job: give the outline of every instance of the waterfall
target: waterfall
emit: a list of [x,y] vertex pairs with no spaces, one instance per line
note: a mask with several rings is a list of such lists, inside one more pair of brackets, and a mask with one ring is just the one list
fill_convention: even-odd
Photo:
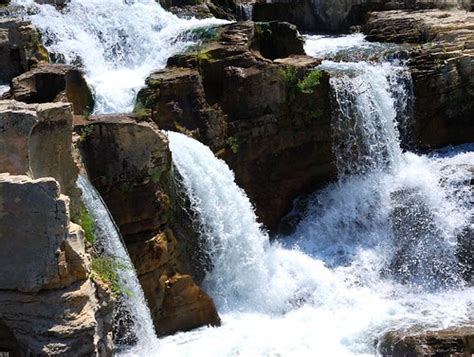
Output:
[[[457,239],[470,222],[473,215],[467,165],[474,160],[474,152],[452,152],[450,156],[420,155],[401,151],[398,127],[409,120],[411,85],[408,72],[401,63],[339,62],[325,61],[321,68],[331,73],[334,114],[332,131],[338,143],[334,148],[340,178],[337,182],[314,194],[294,234],[271,241],[266,232],[259,226],[249,199],[235,183],[232,171],[203,144],[178,133],[168,133],[174,163],[198,220],[200,235],[213,263],[204,280],[204,287],[214,298],[224,324],[220,329],[205,329],[162,339],[159,351],[165,354],[234,355],[328,355],[347,356],[375,354],[373,342],[388,331],[417,326],[434,329],[465,324],[473,313],[474,288],[465,286],[462,276],[463,267],[457,256]],[[206,351],[212,343],[213,353]]]
[[144,79],[153,71],[165,67],[168,57],[183,51],[190,46],[197,43],[198,39],[190,30],[226,22],[222,20],[212,19],[198,20],[194,19],[188,20],[181,19],[166,11],[154,0],[71,0],[64,9],[58,10],[50,5],[40,5],[31,0],[13,0],[12,4],[24,9],[27,16],[40,31],[47,49],[60,61],[80,65],[84,69],[87,82],[94,89],[96,102],[94,112],[99,113],[107,113],[128,112],[132,110],[138,89],[144,85]]
[[253,18],[253,4],[251,3],[240,3],[238,4],[237,5],[237,14],[238,20],[243,21],[251,21]]
[[98,241],[97,243],[106,256],[112,257],[125,267],[117,271],[119,275],[120,283],[129,294],[123,296],[119,302],[120,310],[118,314],[126,314],[125,318],[130,319],[134,330],[126,332],[122,339],[127,343],[136,339],[136,344],[141,348],[152,348],[157,341],[149,309],[146,302],[143,291],[139,282],[132,262],[129,256],[119,231],[111,215],[99,194],[86,178],[79,176],[77,182],[82,191],[83,199],[88,212],[93,216],[95,223],[95,228]]

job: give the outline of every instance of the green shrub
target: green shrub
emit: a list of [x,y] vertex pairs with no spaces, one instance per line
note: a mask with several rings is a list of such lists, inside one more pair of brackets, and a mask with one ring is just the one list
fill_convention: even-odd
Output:
[[306,93],[313,93],[316,88],[320,83],[321,75],[322,77],[322,72],[319,70],[314,70],[310,72],[309,72],[305,78],[301,81],[298,81],[298,87],[301,92]]
[[123,263],[118,261],[112,257],[93,257],[91,266],[93,274],[95,274],[97,278],[108,284],[112,291],[116,295],[131,295],[131,292],[126,289],[121,284],[119,277],[119,271],[124,271],[130,269],[127,265]]
[[298,73],[296,68],[292,66],[287,66],[281,69],[280,68],[280,73],[285,83],[288,87],[293,87],[297,85],[298,83]]
[[239,146],[239,142],[237,138],[233,136],[229,136],[225,141],[226,145],[227,144],[234,154],[235,154],[238,152]]
[[84,125],[80,130],[79,138],[79,142],[84,142],[87,138],[88,136],[92,134],[93,130],[93,129],[92,125]]
[[93,246],[96,240],[95,231],[95,222],[93,218],[89,213],[86,208],[82,207],[80,214],[80,224],[82,227],[85,233],[85,240]]

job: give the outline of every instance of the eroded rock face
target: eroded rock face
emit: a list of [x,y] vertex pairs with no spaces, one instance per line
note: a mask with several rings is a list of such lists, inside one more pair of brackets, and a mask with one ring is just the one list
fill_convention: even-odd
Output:
[[236,6],[236,0],[155,0],[165,9],[182,18],[189,18],[194,17],[199,19],[213,17],[231,20],[235,20]]
[[411,61],[409,63],[413,77],[415,100],[415,120],[414,137],[417,147],[424,149],[474,141],[474,71],[474,14],[461,11],[448,11],[432,10],[428,11],[390,11],[371,14],[365,30],[370,41],[407,42],[417,44],[410,52]]
[[3,266],[0,276],[0,350],[25,355],[76,355],[80,356],[107,355],[111,352],[111,326],[113,305],[108,292],[88,278],[90,270],[89,256],[85,253],[84,234],[80,227],[69,222],[68,198],[60,194],[59,185],[53,178],[43,178],[34,180],[26,176],[14,176],[0,173],[0,258]]
[[381,11],[401,9],[408,9],[412,10],[421,9],[444,8],[454,8],[458,7],[468,9],[471,7],[470,0],[305,0],[293,1],[283,0],[261,1],[257,0],[254,5],[253,20],[258,21],[269,21],[273,20],[286,21],[296,24],[300,30],[311,31],[330,31],[334,32],[347,31],[351,26],[364,24],[367,12],[372,11]]
[[474,330],[470,327],[462,328],[450,328],[438,331],[426,331],[422,332],[404,331],[397,331],[386,334],[383,338],[379,346],[379,350],[382,356],[400,357],[415,356],[438,356],[442,357],[457,356],[470,356],[474,351]]
[[[294,198],[308,190],[313,190],[335,178],[336,171],[331,150],[332,146],[329,79],[325,73],[319,73],[316,85],[306,90],[300,90],[298,86],[319,63],[316,59],[302,55],[302,43],[293,25],[279,23],[255,24],[249,21],[220,27],[215,39],[206,43],[194,52],[169,58],[167,69],[153,73],[146,81],[147,87],[139,92],[136,110],[138,114],[151,117],[161,128],[183,132],[205,143],[219,156],[225,159],[235,173],[237,182],[246,192],[254,204],[260,220],[271,229],[275,229],[281,217],[289,211]],[[261,43],[274,44],[270,50]]]
[[73,66],[57,64],[42,64],[27,72],[13,79],[9,98],[19,101],[30,103],[67,102],[71,103],[73,111],[77,114],[91,113],[94,103],[92,94],[81,72]]
[[219,318],[212,300],[189,276],[190,268],[186,253],[187,240],[192,238],[181,235],[176,237],[173,230],[173,224],[184,224],[173,218],[174,199],[172,187],[171,155],[166,137],[153,122],[138,121],[133,116],[121,115],[90,117],[91,121],[77,125],[76,130],[80,135],[78,142],[89,178],[101,194],[110,210],[123,236],[143,288],[157,331],[161,335],[169,334],[209,324],[219,325]]
[[79,195],[78,190],[75,185],[78,170],[72,159],[72,117],[70,104],[64,103],[26,104],[14,101],[0,101],[0,172],[8,172],[15,175],[23,175],[27,174],[34,178],[53,177],[60,183],[61,193],[67,194],[72,200],[74,212]]
[[4,19],[0,18],[0,83],[8,83],[13,78],[29,70],[32,66],[42,62],[48,62],[48,53],[39,41],[40,35],[30,22],[18,19],[6,18]]

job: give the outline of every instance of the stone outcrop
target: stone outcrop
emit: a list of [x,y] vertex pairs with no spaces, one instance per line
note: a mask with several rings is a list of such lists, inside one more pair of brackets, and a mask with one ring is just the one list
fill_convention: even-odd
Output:
[[64,103],[27,104],[14,101],[0,101],[0,172],[8,172],[15,175],[29,175],[34,178],[53,177],[60,183],[61,193],[67,194],[72,200],[72,211],[76,212],[79,194],[75,184],[78,170],[72,158],[72,117],[70,104]]
[[450,328],[438,331],[426,331],[422,332],[402,331],[391,332],[385,335],[379,344],[379,350],[382,356],[398,357],[415,356],[438,356],[442,357],[457,356],[471,356],[474,352],[474,330],[471,326],[460,328]]
[[415,45],[410,51],[410,66],[414,85],[415,103],[415,116],[414,139],[417,147],[424,149],[474,141],[474,71],[474,14],[461,11],[448,11],[431,10],[427,11],[393,11],[372,13],[366,26],[365,31],[369,40],[405,43],[411,43]]
[[275,0],[269,1],[261,0],[257,0],[253,6],[253,21],[287,21],[296,24],[300,30],[311,31],[329,31],[334,32],[347,31],[351,26],[364,24],[368,11],[382,11],[400,9],[407,9],[414,10],[419,9],[442,8],[455,8],[457,7],[469,9],[471,8],[470,0]]
[[91,117],[90,121],[78,123],[75,128],[79,135],[77,144],[81,151],[86,171],[91,181],[101,194],[110,210],[123,236],[143,288],[158,334],[164,335],[205,325],[218,325],[220,321],[212,300],[193,280],[189,274],[190,269],[186,255],[186,237],[174,235],[173,223],[182,224],[184,222],[173,222],[173,205],[175,205],[172,187],[171,155],[166,137],[153,122],[138,121],[133,116],[119,115]]
[[68,198],[60,194],[59,183],[52,178],[43,178],[34,180],[26,176],[14,176],[7,174],[0,174],[0,258],[3,266],[0,276],[0,350],[10,352],[14,355],[108,355],[111,351],[111,318],[113,304],[106,290],[89,279],[90,265],[89,258],[85,251],[84,234],[81,228],[69,222]]
[[81,72],[73,66],[57,64],[42,64],[27,72],[17,77],[13,78],[9,97],[15,100],[30,103],[67,102],[71,103],[73,111],[77,114],[91,113],[94,103],[92,94]]
[[48,62],[48,52],[42,45],[40,41],[40,35],[30,22],[18,19],[6,18],[0,18],[0,83],[8,83],[13,78],[27,71],[33,66],[41,62]]
[[[293,199],[306,191],[320,187],[335,177],[336,172],[332,156],[330,101],[328,77],[325,73],[311,71],[320,62],[303,54],[302,42],[293,26],[282,23],[262,23],[242,22],[221,27],[209,41],[188,53],[170,58],[166,69],[153,73],[146,81],[147,86],[138,95],[136,113],[144,117],[151,117],[160,128],[183,132],[204,142],[234,170],[237,182],[246,192],[254,204],[260,220],[271,229],[275,229],[281,217],[291,209]],[[315,82],[309,86],[310,73]],[[308,88],[304,88],[303,82],[308,84]]]
[[231,20],[235,20],[236,7],[237,7],[235,0],[155,0],[165,9],[173,13],[179,17],[186,18],[194,17],[199,19],[213,17]]

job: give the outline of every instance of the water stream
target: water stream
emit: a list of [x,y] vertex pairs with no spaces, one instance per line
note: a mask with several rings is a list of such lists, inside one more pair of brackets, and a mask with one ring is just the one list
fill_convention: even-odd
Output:
[[[128,308],[134,321],[138,344],[128,354],[140,356],[336,356],[372,355],[377,353],[375,341],[388,331],[416,326],[435,329],[471,323],[474,303],[474,288],[466,286],[461,278],[464,268],[457,258],[457,236],[471,223],[472,209],[467,165],[474,163],[474,152],[469,150],[451,151],[449,155],[427,156],[401,151],[399,135],[403,118],[407,119],[411,98],[409,75],[401,62],[370,62],[366,52],[379,52],[384,46],[365,42],[359,34],[339,39],[307,36],[307,53],[318,56],[330,53],[333,61],[324,61],[321,68],[332,73],[331,85],[334,99],[334,133],[338,143],[334,148],[340,178],[337,182],[314,194],[305,210],[300,212],[301,220],[292,235],[271,240],[258,223],[252,206],[244,191],[235,184],[233,172],[204,145],[181,134],[168,133],[174,163],[199,220],[200,234],[212,260],[212,268],[205,276],[203,287],[213,297],[224,324],[218,328],[206,327],[156,340],[151,320],[134,269],[128,269],[122,279],[133,293]],[[33,4],[32,0],[13,0],[15,4],[30,8],[29,17],[42,32],[48,48],[68,63],[81,63],[97,97],[96,112],[130,112],[137,91],[150,72],[165,65],[166,59],[197,41],[194,37],[182,34],[187,30],[220,22],[216,20],[182,20],[166,12],[153,0],[74,0],[61,12],[50,6]],[[87,206],[108,239],[102,239],[106,251],[131,264],[116,228],[105,206],[90,184],[80,178]],[[347,62],[337,62],[339,56]]]
[[[113,257],[115,261],[119,262],[122,268],[116,270],[119,275],[120,283],[124,290],[128,292],[127,296],[123,296],[119,302],[118,314],[127,314],[114,319],[116,324],[121,324],[120,318],[130,319],[134,328],[129,328],[121,338],[125,345],[136,342],[137,346],[135,348],[139,351],[142,345],[152,349],[157,343],[155,332],[149,309],[146,302],[143,291],[140,284],[133,265],[118,229],[108,209],[99,194],[92,185],[86,178],[79,176],[77,183],[81,189],[85,206],[94,219],[95,223],[95,230],[97,238],[97,245],[99,246],[103,256]],[[124,324],[130,325],[129,321]]]

